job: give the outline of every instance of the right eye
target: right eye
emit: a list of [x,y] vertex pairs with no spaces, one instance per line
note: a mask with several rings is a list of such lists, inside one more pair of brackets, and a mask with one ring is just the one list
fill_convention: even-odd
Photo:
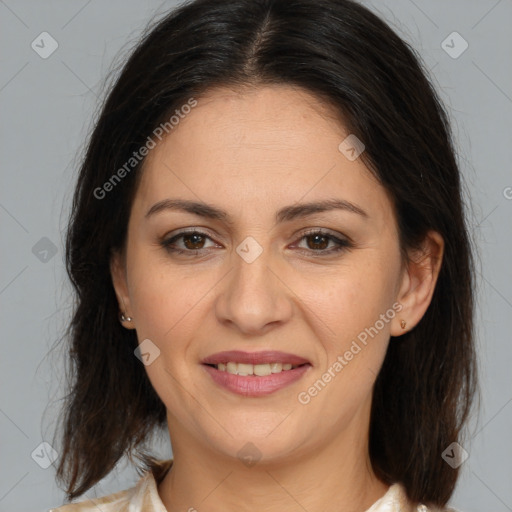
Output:
[[213,241],[210,236],[203,232],[194,229],[194,230],[183,231],[169,238],[162,240],[161,244],[168,252],[193,256],[199,255],[203,249],[206,241],[209,240]]

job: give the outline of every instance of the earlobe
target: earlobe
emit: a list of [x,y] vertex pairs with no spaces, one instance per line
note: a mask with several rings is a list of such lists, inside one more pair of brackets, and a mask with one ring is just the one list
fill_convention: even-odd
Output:
[[412,250],[408,261],[402,275],[399,294],[397,300],[403,306],[400,314],[395,317],[391,327],[391,336],[399,336],[412,329],[416,326],[424,315],[430,304],[441,268],[444,249],[444,241],[439,233],[430,230],[426,235],[420,249]]
[[110,271],[112,281],[119,307],[119,320],[125,328],[131,329],[135,329],[133,319],[130,313],[130,302],[126,277],[126,267],[123,254],[116,252],[112,253],[110,261]]

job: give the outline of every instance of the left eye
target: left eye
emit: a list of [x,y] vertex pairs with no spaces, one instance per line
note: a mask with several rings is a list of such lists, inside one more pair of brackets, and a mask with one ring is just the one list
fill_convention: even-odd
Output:
[[[313,252],[327,254],[339,251],[352,246],[351,242],[345,239],[341,239],[327,232],[321,231],[309,231],[311,232],[304,233],[300,240],[306,242],[306,249]],[[330,243],[335,245],[328,248]]]

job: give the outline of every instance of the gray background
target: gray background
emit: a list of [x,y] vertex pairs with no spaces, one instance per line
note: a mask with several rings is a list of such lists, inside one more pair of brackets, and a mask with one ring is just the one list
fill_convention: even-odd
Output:
[[[127,51],[151,17],[172,7],[176,2],[75,0],[71,1],[0,0],[1,46],[0,96],[1,116],[1,172],[0,205],[1,245],[0,288],[2,339],[0,402],[0,511],[40,511],[63,503],[64,495],[54,484],[54,465],[44,469],[34,461],[43,441],[50,441],[63,392],[63,351],[50,351],[69,318],[71,301],[63,264],[63,234],[79,155],[91,125],[106,76],[120,50]],[[364,3],[383,16],[414,47],[419,50],[452,117],[459,159],[470,203],[469,221],[478,250],[478,304],[477,323],[483,405],[480,420],[473,423],[466,449],[469,454],[451,504],[464,512],[512,512],[512,346],[511,237],[512,187],[511,158],[512,108],[512,0],[462,0],[440,1],[387,0]],[[137,478],[134,471],[125,463],[81,499],[104,495],[133,485]],[[59,43],[56,51],[44,60],[30,45],[45,30]],[[452,57],[463,48],[463,41],[451,36],[444,45],[452,56],[443,49],[442,42],[456,30],[470,46],[457,58]],[[162,438],[154,444],[163,456],[170,456],[169,442]],[[51,47],[46,39],[45,52]]]

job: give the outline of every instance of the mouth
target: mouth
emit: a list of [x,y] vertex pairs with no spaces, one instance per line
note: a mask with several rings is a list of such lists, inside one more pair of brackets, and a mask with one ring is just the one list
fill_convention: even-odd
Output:
[[205,358],[202,363],[207,365],[214,366],[221,371],[226,371],[229,373],[235,373],[239,375],[261,375],[259,374],[268,375],[272,373],[277,373],[290,370],[305,364],[310,364],[308,360],[295,354],[269,350],[257,352],[250,352],[235,350],[216,353]]
[[257,376],[262,377],[274,374],[278,374],[285,371],[293,370],[301,366],[303,366],[310,363],[296,364],[276,362],[260,364],[251,364],[229,361],[229,362],[214,364],[206,364],[209,366],[222,372],[226,372],[233,375],[246,376]]
[[312,365],[309,361],[297,355],[274,351],[255,352],[251,353],[242,351],[228,351],[215,354],[204,359],[202,365],[216,384],[225,389],[234,393],[248,397],[256,397],[271,394],[301,379]]

